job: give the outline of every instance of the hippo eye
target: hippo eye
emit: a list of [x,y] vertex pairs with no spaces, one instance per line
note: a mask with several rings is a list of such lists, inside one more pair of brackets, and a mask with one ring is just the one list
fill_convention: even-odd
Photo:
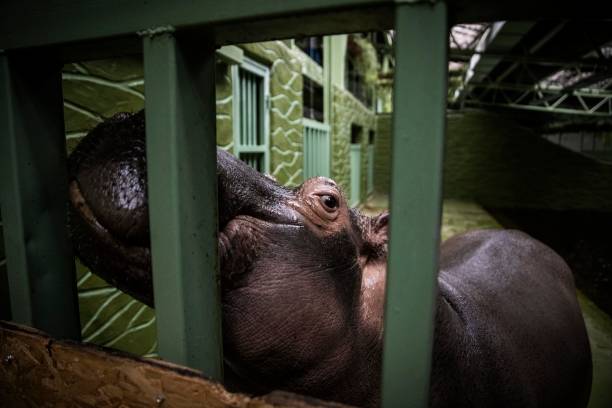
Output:
[[330,195],[321,195],[320,197],[320,201],[326,209],[326,210],[331,211],[335,211],[339,206],[338,200],[334,196]]

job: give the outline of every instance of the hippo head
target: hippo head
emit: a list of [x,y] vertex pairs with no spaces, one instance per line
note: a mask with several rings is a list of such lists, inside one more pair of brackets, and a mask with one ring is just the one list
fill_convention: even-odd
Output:
[[[217,151],[219,226],[219,250],[222,296],[224,352],[227,383],[230,388],[257,393],[283,389],[347,403],[371,405],[378,398],[388,214],[368,217],[349,207],[339,185],[326,177],[311,178],[293,190],[283,187],[222,150]],[[95,272],[134,297],[153,307],[147,200],[144,113],[120,114],[93,129],[70,157],[71,195],[70,225],[76,250],[82,261]]]

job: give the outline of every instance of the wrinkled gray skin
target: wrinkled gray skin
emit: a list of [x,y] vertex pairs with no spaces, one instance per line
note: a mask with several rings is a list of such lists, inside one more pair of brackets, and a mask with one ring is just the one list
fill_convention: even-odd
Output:
[[[230,389],[258,393],[282,389],[355,405],[372,406],[379,404],[383,305],[387,248],[387,213],[371,219],[350,208],[335,182],[324,178],[310,179],[296,189],[285,189],[224,152],[218,150],[219,220],[219,251],[222,280],[223,329],[226,382]],[[550,248],[517,231],[479,231],[456,236],[441,245],[439,282],[431,384],[431,407],[586,407],[591,385],[590,350],[571,274],[566,264]],[[94,129],[70,157],[71,191],[71,229],[78,255],[94,272],[153,307],[149,248],[143,113],[132,115],[121,114]]]

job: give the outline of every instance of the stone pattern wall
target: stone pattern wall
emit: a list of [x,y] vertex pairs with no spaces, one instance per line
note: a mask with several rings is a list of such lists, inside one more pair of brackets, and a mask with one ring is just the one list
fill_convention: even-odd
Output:
[[303,183],[303,127],[302,122],[303,114],[302,95],[303,87],[302,66],[300,61],[286,43],[281,41],[270,41],[243,45],[246,55],[270,67],[270,100],[271,104],[270,121],[270,171],[280,184],[291,186],[295,186]]
[[[443,193],[445,198],[473,200],[486,207],[509,208],[532,208],[566,210],[589,210],[612,211],[612,166],[598,162],[544,140],[529,129],[521,127],[508,116],[474,110],[461,113],[450,113],[447,117],[447,136],[445,152]],[[377,121],[378,129],[375,166],[377,191],[387,192],[389,184],[391,115],[380,115]]]
[[350,161],[351,127],[354,124],[362,127],[361,148],[361,202],[365,202],[367,194],[367,148],[369,130],[376,130],[376,118],[374,113],[366,107],[349,92],[334,85],[333,91],[332,114],[333,121],[332,126],[331,176],[341,187],[347,199],[351,195],[350,178],[351,174]]
[[302,67],[302,74],[308,77],[321,86],[324,86],[324,79],[323,68],[308,55],[298,47],[296,47],[292,50]]

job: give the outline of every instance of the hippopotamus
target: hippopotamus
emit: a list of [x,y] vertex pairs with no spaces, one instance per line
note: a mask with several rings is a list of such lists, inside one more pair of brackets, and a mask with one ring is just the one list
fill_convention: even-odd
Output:
[[[313,177],[294,189],[284,187],[224,151],[217,150],[219,228],[218,249],[220,267],[225,385],[231,390],[255,394],[284,390],[352,405],[372,407],[380,404],[383,321],[389,213],[371,217],[349,207],[340,187],[329,178]],[[441,244],[440,251],[430,390],[430,407],[585,407],[589,399],[592,367],[589,344],[570,269],[553,250],[518,230],[480,230],[456,236]],[[144,303],[154,307],[147,198],[144,113],[119,114],[94,128],[69,157],[70,193],[70,228],[77,255],[92,271]]]

